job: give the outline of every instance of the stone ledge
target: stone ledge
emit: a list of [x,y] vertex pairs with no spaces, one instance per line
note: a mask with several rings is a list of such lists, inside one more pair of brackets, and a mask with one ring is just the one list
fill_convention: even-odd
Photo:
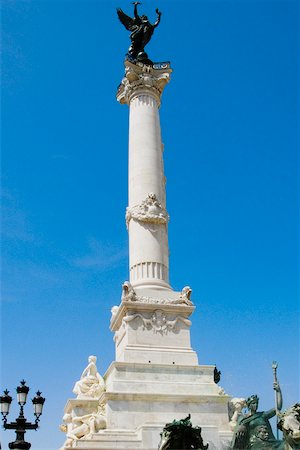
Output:
[[194,365],[196,366],[188,365],[181,365],[159,364],[135,363],[129,362],[125,362],[113,361],[108,368],[104,376],[105,381],[113,370],[126,371],[127,368],[129,371],[152,372],[154,371],[175,373],[187,371],[190,372],[197,372],[201,375],[209,375],[213,376],[213,372],[215,367],[214,365]]
[[106,392],[102,394],[100,400],[100,404],[112,400],[121,401],[142,401],[154,403],[159,402],[167,402],[190,403],[198,403],[202,404],[209,403],[227,403],[231,397],[227,394],[223,395],[217,394],[213,395],[177,394],[170,394],[138,393],[114,392]]
[[155,310],[161,310],[167,313],[179,314],[185,317],[189,317],[193,312],[195,310],[195,306],[189,306],[184,304],[170,303],[145,303],[137,301],[122,301],[115,316],[112,319],[110,326],[111,331],[117,331],[120,327],[123,319],[127,312],[132,311],[147,312],[151,312]]
[[99,404],[99,399],[89,398],[85,398],[81,399],[68,399],[68,400],[64,409],[65,413],[69,413],[75,408],[80,408],[84,407],[85,408],[89,408],[93,410],[96,409]]

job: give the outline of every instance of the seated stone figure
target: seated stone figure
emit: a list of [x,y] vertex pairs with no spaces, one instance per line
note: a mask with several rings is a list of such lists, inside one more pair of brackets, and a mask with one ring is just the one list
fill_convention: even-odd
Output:
[[76,382],[73,391],[77,396],[77,398],[87,398],[85,397],[99,398],[101,394],[105,391],[105,383],[102,377],[98,372],[96,365],[97,360],[96,356],[89,356],[88,361],[88,365],[82,373],[80,380]]

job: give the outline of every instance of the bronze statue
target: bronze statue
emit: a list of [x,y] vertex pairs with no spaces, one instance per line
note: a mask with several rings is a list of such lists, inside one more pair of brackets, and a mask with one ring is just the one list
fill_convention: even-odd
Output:
[[235,429],[233,440],[231,445],[231,449],[236,449],[240,450],[247,449],[272,449],[285,450],[284,442],[275,438],[272,431],[269,421],[269,419],[275,416],[276,410],[280,410],[282,406],[282,400],[281,391],[278,383],[274,383],[274,389],[277,395],[277,402],[276,409],[274,408],[268,411],[257,412],[259,398],[255,395],[250,396],[246,402],[249,413],[240,416]]
[[218,370],[216,366],[215,365],[214,372],[214,381],[217,385],[220,382],[221,378],[221,371]]
[[161,435],[161,440],[159,444],[158,450],[164,450],[187,449],[204,450],[208,449],[208,445],[204,445],[203,440],[201,436],[201,427],[192,427],[192,424],[190,420],[190,413],[185,419],[175,420],[171,423],[166,424]]
[[144,15],[138,16],[137,6],[142,3],[137,2],[133,2],[134,8],[134,17],[132,18],[127,15],[119,8],[117,8],[117,13],[120,20],[127,30],[131,31],[130,37],[131,43],[127,54],[127,58],[133,62],[139,61],[143,63],[151,65],[153,63],[148,58],[147,54],[144,50],[144,48],[149,42],[153,34],[154,30],[160,22],[161,12],[156,8],[157,18],[156,23],[152,24],[150,23],[147,16]]

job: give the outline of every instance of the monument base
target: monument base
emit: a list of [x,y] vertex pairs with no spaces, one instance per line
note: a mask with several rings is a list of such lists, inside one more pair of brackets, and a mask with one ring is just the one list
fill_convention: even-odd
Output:
[[[72,448],[105,450],[112,449],[132,450],[136,449],[157,450],[160,439],[160,435],[166,423],[191,415],[194,426],[199,425],[202,429],[202,436],[205,443],[209,443],[209,450],[224,450],[228,448],[232,435],[228,425],[228,402],[230,398],[214,381],[214,366],[202,366],[159,364],[147,364],[124,362],[113,362],[104,376],[106,386],[106,390],[98,400],[98,404],[105,405],[106,428],[72,442]],[[69,400],[64,411],[76,417],[78,413],[75,408],[81,407],[79,414],[86,412],[82,410],[84,400]],[[95,401],[85,400],[91,409],[95,410]],[[69,448],[67,443],[61,450]]]

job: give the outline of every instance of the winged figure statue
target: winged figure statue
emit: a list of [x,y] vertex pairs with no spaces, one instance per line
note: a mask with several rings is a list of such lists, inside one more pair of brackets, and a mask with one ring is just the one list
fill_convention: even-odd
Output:
[[151,63],[146,52],[144,51],[144,47],[148,44],[153,34],[154,30],[158,25],[160,23],[161,13],[158,9],[156,9],[157,19],[155,23],[153,24],[150,23],[147,16],[138,14],[137,7],[142,3],[134,2],[134,17],[132,18],[126,14],[119,8],[117,8],[117,12],[119,19],[126,29],[131,32],[130,36],[131,44],[128,51],[127,56],[130,60],[135,61],[140,61],[146,63]]

